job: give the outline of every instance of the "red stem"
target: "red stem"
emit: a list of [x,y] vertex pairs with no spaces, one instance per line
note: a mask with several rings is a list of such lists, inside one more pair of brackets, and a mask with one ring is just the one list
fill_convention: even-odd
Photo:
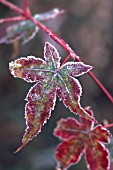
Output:
[[112,124],[108,124],[102,127],[108,128],[113,127],[113,122]]
[[14,17],[10,18],[0,19],[0,25],[2,23],[9,22],[20,21],[25,20],[25,17],[21,16],[17,16],[19,17]]
[[113,104],[113,98],[109,92],[108,91],[96,77],[91,71],[89,72],[88,73],[96,83],[106,95]]
[[[95,83],[96,81],[96,83],[105,94],[109,99],[111,102],[112,104],[113,102],[113,98],[109,92],[108,91],[96,77],[90,70],[88,73],[90,76],[90,78],[91,76],[94,81]],[[81,62],[80,58],[76,58],[77,61],[80,62]]]
[[24,144],[23,142],[22,145],[15,151],[14,152],[15,154],[19,152],[26,144],[27,143]]
[[71,56],[69,53],[68,55],[64,60],[62,64],[61,64],[59,69],[66,63]]
[[[0,0],[0,2],[7,6],[16,11],[26,18],[27,19],[29,19],[31,21],[42,30],[49,36],[66,50],[69,54],[64,61],[63,63],[64,65],[66,61],[71,57],[74,59],[75,59],[80,62],[81,61],[76,54],[69,46],[65,41],[58,36],[44,25],[42,24],[38,21],[33,18],[30,14],[30,12],[28,6],[28,0],[24,0],[24,4],[25,12],[16,6],[9,2],[5,0]],[[101,83],[94,75],[91,71],[88,73],[100,88],[106,95],[113,104],[113,98],[107,90]]]
[[25,12],[21,9],[9,2],[5,0],[0,0],[0,2],[6,6],[7,6],[13,10],[14,10],[23,16],[24,16]]
[[60,45],[63,47],[61,48],[64,48],[69,54],[70,52],[70,56],[74,59],[76,59],[77,55],[75,53],[63,39],[62,39],[53,32],[51,31],[53,30],[51,30],[41,23],[33,18],[31,15],[25,17],[31,21],[36,25],[42,30],[46,33],[47,33],[48,37],[49,36]]
[[28,4],[28,0],[24,0],[24,9],[29,8]]
[[24,0],[24,10],[26,14],[26,15],[30,15],[29,5],[28,4],[28,0]]

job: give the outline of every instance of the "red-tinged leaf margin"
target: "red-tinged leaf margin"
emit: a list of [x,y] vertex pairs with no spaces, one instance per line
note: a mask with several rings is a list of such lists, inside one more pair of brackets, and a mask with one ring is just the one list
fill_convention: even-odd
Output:
[[77,62],[72,61],[68,62],[64,63],[66,64],[61,65],[60,70],[64,71],[62,70],[64,70],[65,73],[65,69],[68,75],[69,76],[73,77],[77,77],[81,76],[86,73],[90,71],[95,67],[88,65],[87,65],[82,62]]
[[[46,77],[43,81],[38,79],[36,84],[30,89],[27,95],[26,100],[29,102],[26,104],[25,111],[25,115],[27,127],[22,141],[23,144],[14,152],[16,153],[22,148],[35,136],[40,132],[41,128],[50,116],[51,114],[51,112],[54,108],[56,99],[56,95],[57,89],[56,90],[57,79],[54,79],[54,82],[53,80],[54,76],[53,75],[49,77],[46,76],[46,69],[50,70],[50,74],[51,73],[51,69],[53,69],[53,66],[52,68],[50,67],[54,65],[57,70],[57,62],[61,61],[60,60],[60,58],[56,50],[53,46],[48,43],[46,43],[45,48],[45,53],[44,57],[46,62],[43,62],[43,59],[39,64],[37,69],[36,65],[37,67],[37,61],[39,61],[40,60],[35,58],[34,57],[31,63],[31,57],[29,62],[29,58],[22,58],[18,61],[17,59],[16,61],[17,63],[15,64],[11,64],[12,68],[14,66],[14,68],[17,67],[21,74],[21,69],[19,69],[23,67],[28,68],[28,65],[30,68],[34,68],[32,67],[35,66],[37,70],[41,71],[41,68],[44,72]],[[15,76],[18,77],[23,77],[21,76],[23,75],[19,74]],[[35,60],[35,62],[34,63],[34,58]],[[15,66],[16,64],[18,65],[16,66]],[[42,65],[43,67],[40,66]]]
[[62,72],[61,75],[59,78],[59,82],[57,88],[57,92],[59,99],[63,101],[64,105],[70,109],[70,111],[71,111],[75,114],[79,114],[81,116],[85,117],[85,118],[93,121],[98,124],[98,123],[95,119],[95,118],[91,116],[81,107],[80,102],[80,96],[82,92],[80,83],[79,82],[76,78],[71,76],[67,74],[68,75],[62,75]]
[[[69,140],[65,140],[61,143],[60,143],[56,149],[56,154],[55,156],[57,160],[58,166],[60,165],[60,167],[62,167],[66,169],[67,169],[72,165],[79,162],[79,160],[80,160],[84,150],[84,145],[83,140],[81,136],[81,134],[78,138],[78,140],[75,140],[75,137],[70,138]],[[81,145],[79,145],[79,142],[81,142]]]
[[57,126],[54,130],[54,136],[55,136],[62,140],[66,140],[76,136],[77,137],[78,137],[80,132],[82,131],[83,127],[83,125],[78,121],[74,118],[70,117],[66,118],[68,119],[62,119],[64,118],[60,119],[57,123]]
[[[69,100],[63,96],[59,99],[63,99],[64,104],[70,108],[70,110],[77,114],[77,113],[81,115],[81,116],[85,116],[86,118],[96,122],[96,120],[85,112],[85,111],[80,105],[80,101],[81,87],[79,84],[78,80],[74,77],[70,76],[71,72],[70,68],[73,65],[78,66],[72,69],[73,74],[74,72],[73,76],[75,76],[75,71],[77,75],[78,74],[81,75],[83,70],[84,73],[93,68],[90,66],[81,63],[74,64],[74,62],[72,62],[71,66],[69,61],[69,65],[68,70],[70,73],[66,75],[63,77],[64,70],[61,74],[61,72],[63,68],[59,69],[60,65],[60,59],[59,54],[55,47],[50,44],[50,43],[46,42],[45,45],[44,51],[44,55],[45,61],[41,59],[33,57],[34,56],[29,56],[26,58],[22,58],[18,59],[13,62],[10,63],[10,70],[12,74],[16,77],[22,78],[27,81],[30,82],[34,82],[38,81],[37,84],[43,82],[42,87],[43,90],[35,90],[38,94],[37,96],[41,95],[41,91],[45,94],[43,86],[44,87],[45,87],[44,83],[48,84],[49,83],[46,82],[50,81],[49,85],[48,85],[47,90],[51,83],[52,82],[56,92],[55,93],[58,92],[59,83],[58,78],[60,78],[61,83],[60,85],[65,88],[66,95],[68,95],[69,99]],[[35,136],[40,132],[41,128],[44,123],[50,116],[51,111],[54,107],[49,104],[49,100],[46,102],[42,102],[43,99],[47,98],[47,95],[46,97],[39,100],[30,93],[33,91],[34,86],[29,92],[26,99],[28,100],[25,111],[27,128],[24,136],[22,142],[23,142],[23,147],[25,143],[26,144]],[[48,111],[44,115],[44,109],[41,109],[44,108]],[[43,79],[41,79],[42,72],[44,72]],[[48,79],[48,71],[50,76],[51,75],[50,79]],[[74,101],[72,105],[71,104],[72,101],[70,99],[73,99]],[[37,113],[36,112],[40,110],[40,111],[41,112]],[[71,93],[71,96],[69,96],[69,93]],[[36,73],[38,77],[39,76],[37,79],[36,75]],[[41,118],[40,119],[40,115],[41,113]],[[78,69],[78,73],[77,73],[77,69]],[[51,87],[49,91],[50,91],[52,87]],[[67,65],[65,66],[68,66],[68,62]],[[43,107],[40,106],[43,105]],[[32,76],[33,73],[33,78]],[[71,92],[72,89],[72,94]]]
[[[106,143],[108,143],[106,144],[110,143],[110,139],[111,135],[108,129],[107,129],[101,125],[99,125],[95,126],[92,130],[92,137],[94,141],[95,139],[101,142]],[[100,133],[102,135],[97,135]]]
[[[42,76],[40,76],[40,70],[38,71],[38,67],[39,69],[41,65],[44,69],[46,63],[45,62],[43,59],[34,57],[35,56],[29,56],[27,57],[22,57],[14,61],[11,61],[9,64],[9,69],[12,75],[16,78],[20,78],[30,83],[35,82],[39,80],[43,80],[45,78]],[[31,70],[33,67],[37,69],[38,72],[36,73],[36,70]]]
[[[80,120],[83,125],[84,123],[84,127],[85,125],[87,130],[88,129],[92,130],[94,126],[94,121],[90,121],[90,120],[83,118],[85,117],[80,116]],[[94,114],[92,110],[91,106],[87,106],[83,109],[91,116],[94,117]],[[87,126],[86,127],[86,125],[87,125]]]
[[94,142],[93,149],[91,147],[87,147],[85,151],[86,164],[88,169],[93,170],[109,170],[110,168],[110,164],[109,153],[108,149],[106,149],[104,145],[102,143],[98,142],[96,142],[95,144]]
[[[108,143],[109,143],[111,135],[109,131],[107,129],[100,125],[97,125],[97,126],[93,128],[91,121],[88,120],[82,117],[81,118],[81,122],[80,124],[76,119],[72,118],[62,119],[58,121],[57,126],[54,131],[54,136],[58,137],[59,138],[64,141],[60,144],[59,144],[56,150],[56,154],[57,166],[60,167],[60,166],[67,170],[72,164],[76,164],[78,161],[78,160],[74,162],[73,159],[74,156],[69,153],[71,151],[67,148],[72,147],[70,148],[81,146],[81,144],[85,146],[83,146],[85,152],[86,160],[87,165],[90,170],[109,170],[110,165],[109,152],[101,142]],[[93,113],[90,107],[86,107],[85,110],[87,110],[90,115],[93,115]],[[78,140],[78,146],[76,145],[77,146],[69,146],[69,143],[72,145],[72,141],[74,140],[76,144]],[[79,126],[79,123],[80,125],[80,127],[77,128],[77,124]],[[70,158],[69,160],[64,159],[66,158]],[[79,138],[81,135],[81,140],[79,140]],[[71,125],[71,121],[72,119],[72,123]],[[72,154],[74,153],[72,152],[71,152]],[[104,162],[102,161],[105,160]],[[74,126],[75,124],[75,128]],[[66,131],[67,129],[67,133]],[[86,134],[85,132],[86,130]]]

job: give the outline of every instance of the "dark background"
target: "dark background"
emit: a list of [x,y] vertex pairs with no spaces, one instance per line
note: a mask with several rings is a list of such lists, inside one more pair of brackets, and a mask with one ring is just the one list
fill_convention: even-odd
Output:
[[[69,116],[77,117],[68,111],[63,104],[57,100],[57,104],[48,123],[43,127],[41,133],[16,155],[13,153],[21,143],[22,136],[25,128],[24,109],[25,103],[24,99],[29,89],[34,84],[29,84],[22,80],[13,78],[8,69],[8,64],[12,59],[13,48],[12,44],[9,45],[3,44],[0,47],[0,170],[53,170],[55,166],[54,156],[55,148],[60,141],[52,135],[53,130],[56,126],[56,122],[62,117],[65,118]],[[66,10],[66,13],[56,18],[45,23],[50,28],[63,38],[81,58],[86,64],[89,64],[94,66],[93,72],[102,83],[109,91],[113,96],[113,16],[113,0],[101,0],[103,1],[95,0],[53,0],[29,0],[30,7],[32,14],[44,12],[56,7]],[[113,123],[113,109],[112,104],[91,78],[87,75],[83,75],[79,79],[83,87],[83,95],[81,99],[81,103],[83,107],[90,105],[93,109],[97,120],[101,123],[106,119],[109,123]],[[40,31],[34,39],[25,45],[19,45],[19,52],[16,58],[17,58],[29,55],[34,55],[38,57],[43,57],[43,52],[44,42],[48,41],[56,46],[63,60],[66,56],[65,51],[48,37],[43,31]],[[0,4],[0,18],[5,18],[18,15],[17,13]],[[86,170],[84,158],[76,165],[71,167],[70,170],[78,169]],[[0,39],[5,33],[5,28],[11,23],[0,25]],[[23,8],[23,1],[13,1],[12,2],[22,8]],[[111,127],[111,133],[113,130]]]

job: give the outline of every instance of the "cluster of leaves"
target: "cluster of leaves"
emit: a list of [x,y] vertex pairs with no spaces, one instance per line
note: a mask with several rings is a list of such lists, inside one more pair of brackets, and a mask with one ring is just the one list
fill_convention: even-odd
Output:
[[[56,128],[54,131],[54,135],[64,141],[60,144],[59,144],[56,150],[56,159],[58,163],[58,167],[65,170],[69,168],[72,164],[76,164],[80,159],[84,151],[85,154],[86,162],[88,169],[93,170],[107,170],[111,167],[108,166],[110,165],[109,158],[109,153],[108,151],[102,143],[102,142],[107,143],[109,143],[111,134],[110,133],[107,129],[100,125],[98,125],[94,127],[94,122],[88,120],[82,117],[81,118],[81,122],[78,122],[76,119],[68,117],[67,119],[61,119],[58,123]],[[85,109],[89,114],[93,116],[93,113],[90,107],[86,107]]]
[[83,109],[80,105],[81,86],[79,82],[75,77],[82,75],[92,69],[92,66],[86,65],[84,63],[80,62],[68,62],[64,64],[64,65],[60,67],[60,59],[59,54],[55,47],[53,47],[50,43],[46,42],[44,50],[44,56],[45,62],[43,59],[32,57],[34,56],[29,56],[26,58],[21,58],[11,62],[10,61],[9,68],[11,72],[14,77],[22,78],[28,82],[37,82],[29,91],[25,100],[29,101],[26,105],[25,110],[25,115],[26,119],[27,127],[25,134],[22,141],[22,145],[17,151],[23,147],[26,144],[35,136],[40,132],[42,126],[50,116],[55,104],[56,99],[56,95],[58,95],[59,99],[63,101],[64,105],[70,109],[73,113],[78,114],[89,120],[93,121],[97,121]]

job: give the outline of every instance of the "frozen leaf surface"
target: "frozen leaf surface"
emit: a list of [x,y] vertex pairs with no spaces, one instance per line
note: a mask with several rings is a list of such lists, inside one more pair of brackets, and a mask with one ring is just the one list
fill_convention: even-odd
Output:
[[[56,159],[58,163],[58,167],[60,167],[65,170],[69,168],[72,164],[76,164],[80,159],[83,153],[84,151],[87,164],[88,169],[91,170],[109,170],[109,161],[108,156],[109,158],[109,153],[108,151],[102,143],[109,143],[110,137],[111,136],[109,131],[102,126],[100,125],[93,127],[94,126],[94,122],[88,120],[82,117],[81,118],[81,122],[79,122],[75,119],[73,118],[61,119],[58,123],[56,128],[54,132],[54,135],[64,141],[58,145],[58,146],[56,150]],[[86,111],[91,115],[93,114],[92,110],[88,107],[87,106]]]
[[92,69],[92,67],[88,65],[86,65],[81,62],[68,62],[65,64],[60,68],[60,58],[57,50],[50,43],[46,42],[44,50],[44,56],[45,62],[43,59],[32,57],[34,56],[29,56],[26,58],[22,58],[18,59],[13,62],[10,62],[9,67],[9,68],[11,72],[14,77],[21,78],[28,82],[36,82],[36,83],[29,91],[27,95],[26,100],[28,101],[25,108],[25,113],[27,128],[24,136],[22,141],[23,145],[22,146],[26,144],[35,136],[40,132],[42,126],[47,120],[50,116],[55,104],[56,99],[56,95],[58,95],[59,99],[63,101],[64,105],[70,109],[73,113],[78,114],[84,117],[93,121],[95,121],[95,119],[86,112],[80,105],[81,86],[79,82],[75,77],[83,74],[87,72]]
[[[4,37],[0,39],[0,45],[1,43],[5,43],[7,44],[12,43],[20,39],[24,40],[23,41],[23,45],[24,44],[28,42],[35,37],[36,34],[38,33],[39,29],[38,27],[34,25],[31,21],[27,20],[23,21],[22,21],[12,25],[7,28],[6,32],[6,36],[4,36]],[[63,10],[60,10],[56,8],[54,9],[53,9],[47,12],[34,15],[34,19],[35,19],[39,21],[44,21],[55,18],[55,17],[63,12]]]

